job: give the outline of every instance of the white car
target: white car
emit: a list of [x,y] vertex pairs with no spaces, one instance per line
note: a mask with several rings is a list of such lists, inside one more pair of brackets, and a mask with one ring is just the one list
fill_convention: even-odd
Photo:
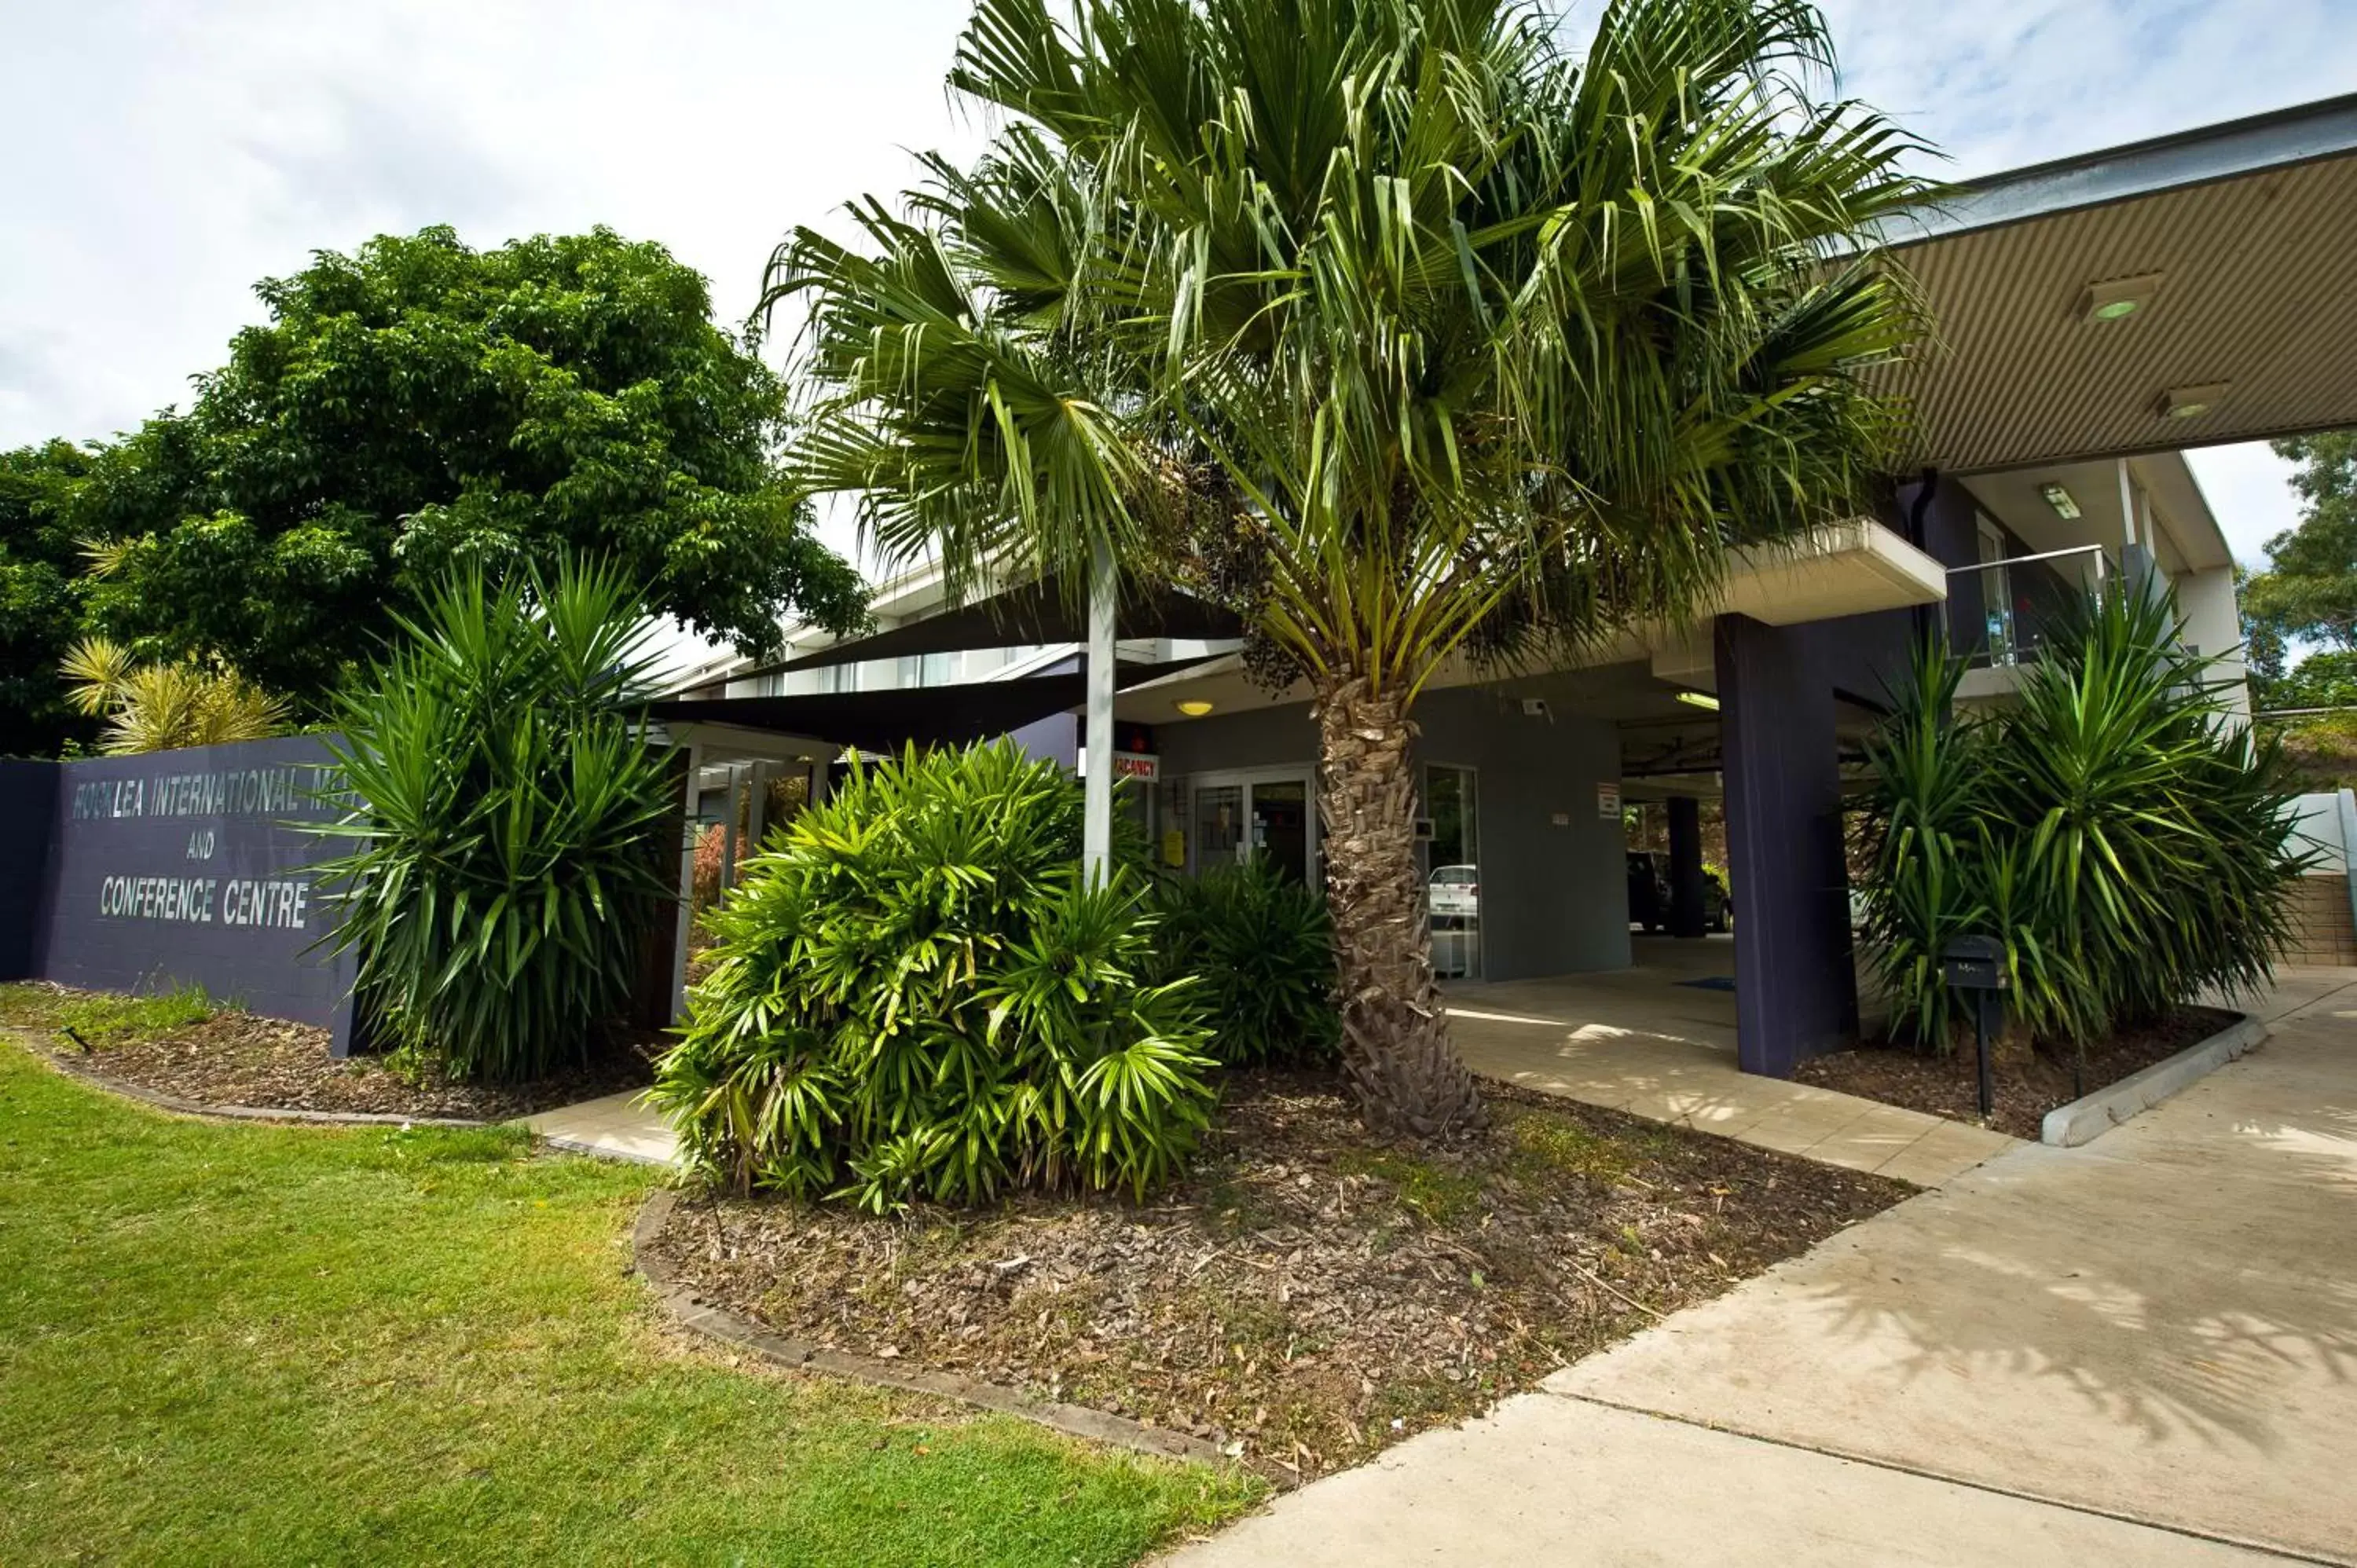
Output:
[[1471,865],[1446,865],[1435,869],[1427,884],[1428,913],[1435,918],[1478,918],[1480,911],[1477,868]]

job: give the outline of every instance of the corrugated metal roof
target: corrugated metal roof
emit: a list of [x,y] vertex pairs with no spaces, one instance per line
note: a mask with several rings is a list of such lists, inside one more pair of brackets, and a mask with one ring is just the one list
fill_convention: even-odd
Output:
[[[1956,471],[2157,451],[2357,424],[2357,156],[2341,156],[1937,236],[1892,252],[1918,278],[1932,306],[1939,343],[1877,380],[1913,400],[1920,437],[1911,460]],[[2162,278],[2152,304],[2121,322],[2090,323],[2082,309],[2090,285],[2156,273]],[[2200,417],[2169,418],[2159,405],[2170,390],[2223,382],[2228,390]]]

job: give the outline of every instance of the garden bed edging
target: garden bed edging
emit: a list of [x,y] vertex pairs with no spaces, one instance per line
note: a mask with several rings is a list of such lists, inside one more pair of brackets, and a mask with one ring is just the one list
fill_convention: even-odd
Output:
[[2048,1112],[2041,1122],[2040,1142],[2057,1147],[2080,1147],[2158,1104],[2257,1046],[2270,1032],[2265,1020],[2246,1014],[2234,1024],[2188,1048],[2095,1091]]

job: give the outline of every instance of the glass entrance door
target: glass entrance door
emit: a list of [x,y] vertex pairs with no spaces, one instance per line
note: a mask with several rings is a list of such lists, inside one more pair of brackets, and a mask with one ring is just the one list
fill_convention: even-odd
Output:
[[1284,875],[1306,881],[1313,875],[1315,835],[1308,780],[1304,776],[1254,779],[1214,777],[1196,779],[1192,792],[1193,865],[1197,875],[1220,864],[1242,864],[1255,853],[1265,855]]
[[1209,785],[1198,781],[1193,791],[1193,868],[1199,875],[1215,865],[1241,863],[1249,842],[1244,826],[1244,786],[1240,784]]
[[1305,780],[1275,780],[1254,783],[1249,787],[1252,832],[1255,848],[1292,881],[1306,881],[1309,873],[1308,791]]
[[1424,843],[1428,921],[1435,973],[1441,979],[1480,979],[1482,973],[1481,924],[1478,799],[1475,772],[1470,768],[1436,764],[1426,767],[1424,803],[1431,832]]

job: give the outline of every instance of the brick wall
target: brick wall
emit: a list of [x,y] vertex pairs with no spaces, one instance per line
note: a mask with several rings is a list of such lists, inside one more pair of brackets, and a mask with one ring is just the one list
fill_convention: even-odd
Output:
[[2357,965],[2357,923],[2352,923],[2348,880],[2345,875],[2306,875],[2298,879],[2291,901],[2292,933],[2281,955],[2281,961],[2293,964]]

